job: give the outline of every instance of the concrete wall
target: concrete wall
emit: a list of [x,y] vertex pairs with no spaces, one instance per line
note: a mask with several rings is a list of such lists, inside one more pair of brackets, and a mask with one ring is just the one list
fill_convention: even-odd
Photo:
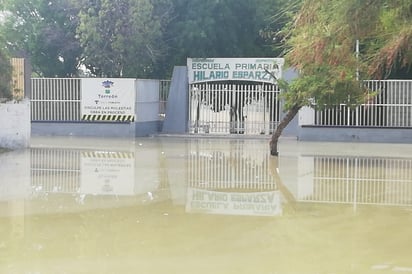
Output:
[[167,103],[166,116],[163,124],[162,133],[169,134],[183,134],[187,133],[188,129],[188,112],[189,114],[188,106],[189,94],[188,89],[189,87],[187,73],[187,66],[179,66],[174,68],[171,83],[169,95]]
[[160,132],[161,127],[161,123],[159,119],[159,87],[160,83],[158,80],[142,79],[138,79],[136,82],[136,111],[135,134],[136,137],[141,137],[156,134]]
[[14,149],[19,148],[30,147],[30,137],[31,133],[30,122],[30,104],[29,100],[25,100],[17,102],[8,102],[0,105],[0,147],[4,147]]
[[135,137],[135,123],[122,123],[100,122],[32,122],[31,126],[32,132],[32,136],[85,136],[108,137]]
[[160,84],[158,80],[151,80],[138,79],[136,82],[136,103],[135,107],[136,111],[136,122],[148,122],[155,121],[159,120],[159,84]]
[[303,141],[348,142],[364,142],[387,143],[412,143],[412,128],[394,128],[372,127],[360,127],[338,126],[299,126],[298,140]]

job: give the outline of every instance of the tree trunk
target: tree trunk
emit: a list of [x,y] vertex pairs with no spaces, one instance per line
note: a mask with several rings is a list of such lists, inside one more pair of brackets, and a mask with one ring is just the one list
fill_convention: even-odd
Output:
[[287,113],[281,121],[276,129],[273,134],[270,143],[270,152],[272,156],[277,156],[278,154],[278,141],[283,131],[290,122],[296,115],[299,111],[302,106],[300,105],[294,105]]

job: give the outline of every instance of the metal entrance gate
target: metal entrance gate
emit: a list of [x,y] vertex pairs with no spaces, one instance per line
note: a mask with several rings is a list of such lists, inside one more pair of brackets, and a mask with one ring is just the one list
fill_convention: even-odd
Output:
[[189,98],[189,133],[200,134],[198,133],[221,134],[245,134],[249,135],[266,134],[271,134],[276,128],[279,122],[280,107],[279,98],[280,91],[276,84],[217,84],[204,83],[200,84],[191,84],[189,88],[190,93]]

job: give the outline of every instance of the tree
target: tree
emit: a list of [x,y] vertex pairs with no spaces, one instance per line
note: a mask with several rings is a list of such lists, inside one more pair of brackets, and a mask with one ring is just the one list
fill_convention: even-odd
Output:
[[[13,98],[12,97],[11,87],[12,77],[12,69],[9,56],[8,55],[6,50],[5,43],[3,36],[0,33],[0,100],[4,98],[9,99]],[[3,3],[0,3],[0,11],[4,9]],[[4,14],[0,14],[0,22],[3,20]]]
[[72,0],[33,0],[29,1],[23,0],[5,0],[5,4],[4,9],[7,10],[7,16],[1,30],[5,37],[9,51],[15,55],[22,55],[30,58],[33,70],[38,75],[48,77],[65,77],[72,76],[77,74],[79,64],[80,46],[76,38],[77,17],[78,11],[74,5]]
[[385,0],[387,1],[380,0],[381,8],[378,15],[379,23],[373,31],[373,36],[366,34],[364,39],[365,49],[365,56],[370,59],[368,67],[368,74],[373,76],[380,80],[389,77],[396,77],[397,74],[411,71],[412,59],[412,2],[409,0]]
[[101,76],[120,77],[147,77],[152,75],[154,65],[163,53],[164,49],[164,42],[161,40],[163,27],[168,21],[168,12],[170,9],[169,1],[165,0],[161,1],[141,0],[95,0],[93,1],[83,1],[80,13],[80,24],[77,31],[83,51],[82,61],[93,74]]
[[[11,85],[12,79],[12,70],[10,62],[10,59],[6,51],[3,47],[0,47],[0,99],[11,99],[12,97]],[[1,39],[0,39],[1,42],[3,40]],[[3,44],[5,43],[0,43]]]
[[275,22],[270,18],[275,12],[280,10],[280,4],[286,0],[235,0],[215,1],[193,0],[173,0],[174,6],[172,18],[164,34],[164,41],[166,41],[168,46],[168,50],[162,61],[164,65],[158,68],[168,70],[166,71],[159,71],[159,74],[166,74],[175,65],[186,65],[186,61],[188,57],[270,57],[276,56],[279,52],[272,47],[272,38],[267,35],[263,35],[270,23],[275,30],[281,22]]
[[6,39],[8,48],[12,53],[30,57],[34,73],[40,76],[53,77],[64,77],[76,75],[80,66],[84,65],[95,75],[104,76],[145,77],[164,78],[170,76],[174,65],[185,65],[187,57],[269,57],[278,55],[279,51],[271,47],[272,37],[266,33],[269,25],[276,31],[283,23],[284,15],[274,21],[270,18],[287,0],[228,0],[222,1],[182,0],[31,0],[3,0],[1,9],[7,10],[6,20],[0,28]]
[[[412,4],[408,1],[404,0],[391,1],[387,0],[367,0],[363,1],[353,0],[303,0],[299,10],[294,16],[292,21],[281,34],[285,40],[286,52],[286,62],[292,67],[298,70],[300,76],[290,83],[280,80],[278,82],[284,92],[286,114],[271,138],[270,147],[271,155],[278,155],[277,142],[283,130],[303,106],[309,106],[315,108],[326,108],[340,103],[344,103],[350,106],[356,106],[363,102],[366,91],[359,81],[368,77],[380,79],[385,78],[393,69],[410,65],[412,60],[411,47],[412,32],[411,23]],[[360,58],[355,53],[355,40],[359,40],[361,45]]]

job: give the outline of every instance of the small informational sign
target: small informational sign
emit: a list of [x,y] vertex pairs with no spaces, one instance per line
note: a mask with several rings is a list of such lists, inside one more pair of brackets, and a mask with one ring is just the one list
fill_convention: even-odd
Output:
[[103,195],[134,195],[135,162],[134,153],[130,152],[95,151],[85,151],[81,153],[81,184],[80,191],[82,194]]
[[281,76],[282,69],[284,62],[284,58],[188,58],[187,61],[189,84],[213,81],[225,81],[229,80],[244,81],[251,81],[260,82],[275,83]]
[[186,207],[186,211],[192,213],[218,214],[229,215],[269,216],[277,216],[282,214],[282,211],[279,191],[257,192],[244,193],[232,192],[221,192],[205,190],[203,189],[189,188],[187,194]]
[[120,122],[135,122],[135,79],[127,79],[87,78],[83,78],[81,82],[82,97],[81,102],[81,110],[82,120],[93,121]]

